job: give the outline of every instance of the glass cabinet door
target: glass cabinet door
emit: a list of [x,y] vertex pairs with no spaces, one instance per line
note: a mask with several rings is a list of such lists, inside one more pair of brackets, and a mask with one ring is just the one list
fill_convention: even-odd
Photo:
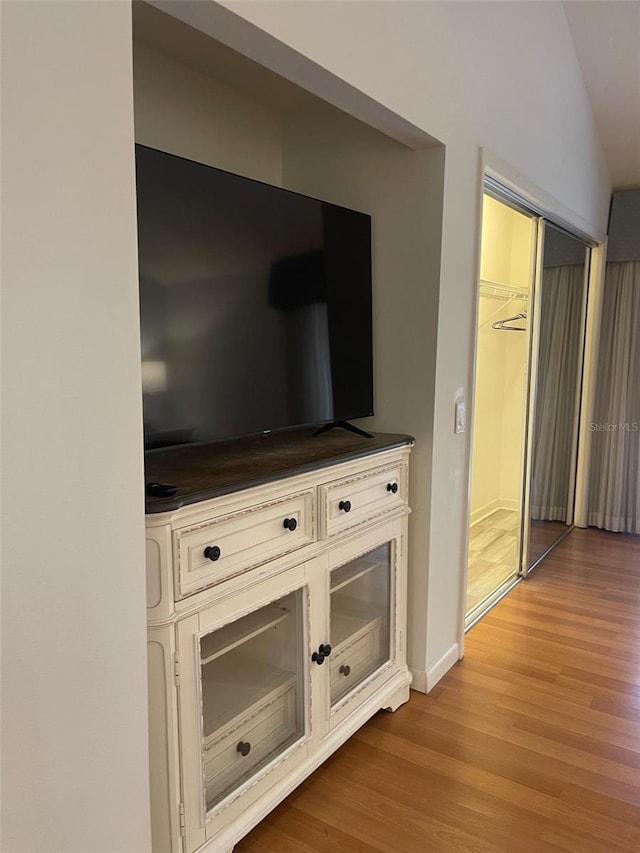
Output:
[[329,660],[330,690],[331,705],[335,704],[370,675],[391,660],[392,650],[391,636],[392,554],[392,542],[387,542],[333,570],[330,576],[330,641],[332,649]]
[[302,736],[305,728],[302,644],[302,601],[300,589],[223,627],[201,636],[199,640],[202,714],[202,752],[206,810],[208,811]]

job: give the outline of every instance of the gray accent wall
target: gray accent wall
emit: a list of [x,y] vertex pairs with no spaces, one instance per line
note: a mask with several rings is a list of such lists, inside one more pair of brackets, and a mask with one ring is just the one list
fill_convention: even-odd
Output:
[[615,192],[613,196],[610,216],[607,260],[611,262],[620,261],[640,261],[640,189]]

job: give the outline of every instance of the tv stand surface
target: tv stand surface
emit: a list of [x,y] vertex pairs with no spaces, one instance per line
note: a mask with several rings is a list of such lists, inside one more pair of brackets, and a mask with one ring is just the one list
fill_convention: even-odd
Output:
[[331,430],[338,428],[351,432],[362,437],[370,439],[374,437],[372,434],[346,421],[335,421],[324,425],[314,432],[314,436],[319,436]]
[[147,452],[145,465],[147,480],[175,485],[177,489],[174,495],[166,498],[146,496],[146,513],[164,512],[268,482],[366,456],[377,451],[413,444],[413,438],[409,435],[377,433],[370,438],[342,430],[316,435],[313,428],[291,432],[273,433],[230,441]]

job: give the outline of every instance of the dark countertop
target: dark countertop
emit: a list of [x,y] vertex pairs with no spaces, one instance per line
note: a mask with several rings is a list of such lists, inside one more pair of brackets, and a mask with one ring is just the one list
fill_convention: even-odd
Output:
[[313,435],[314,430],[305,430],[290,432],[274,433],[225,442],[168,449],[147,452],[145,461],[146,480],[175,485],[178,491],[170,498],[146,497],[146,510],[148,514],[175,510],[187,505],[269,482],[355,459],[377,452],[414,443],[414,439],[409,435],[377,433],[369,439],[338,429],[317,436]]

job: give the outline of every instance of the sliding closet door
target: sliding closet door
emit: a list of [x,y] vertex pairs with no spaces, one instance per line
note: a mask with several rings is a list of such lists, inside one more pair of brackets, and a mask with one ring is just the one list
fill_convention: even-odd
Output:
[[586,293],[590,250],[583,242],[545,222],[541,272],[538,285],[535,304],[537,343],[534,351],[535,363],[532,367],[529,436],[529,486],[526,504],[528,528],[525,532],[522,565],[524,575],[572,528],[574,517],[575,487],[586,308]]

